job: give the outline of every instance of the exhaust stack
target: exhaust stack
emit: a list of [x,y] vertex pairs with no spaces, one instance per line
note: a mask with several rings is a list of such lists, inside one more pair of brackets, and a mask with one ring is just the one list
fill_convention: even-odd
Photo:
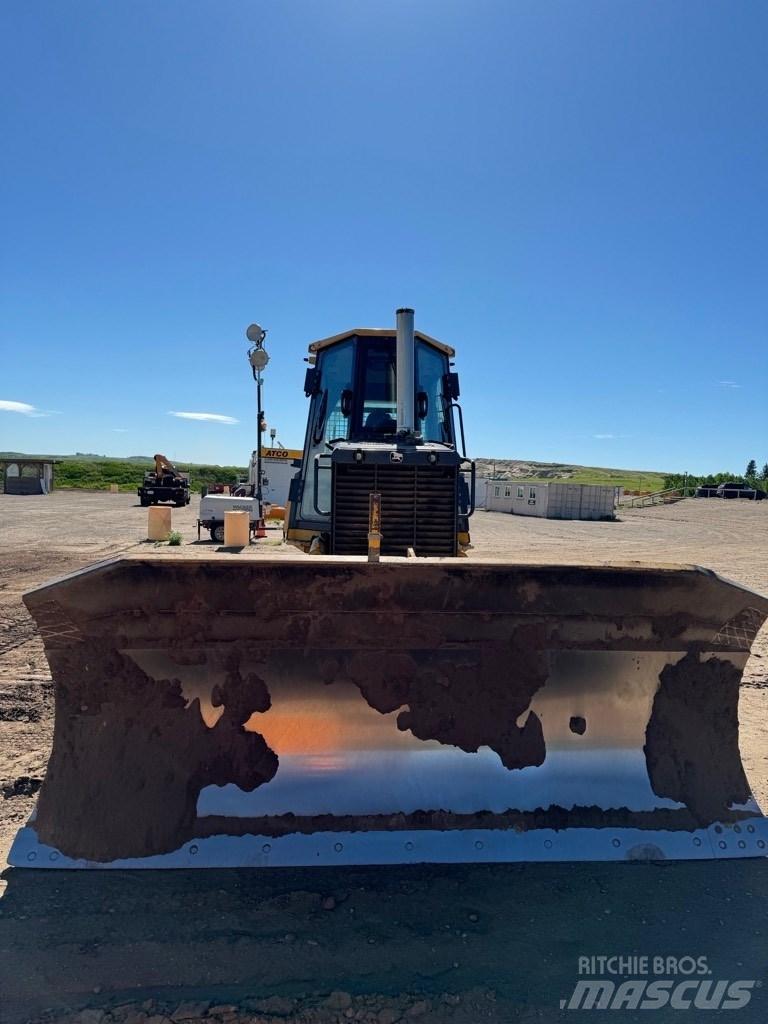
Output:
[[409,308],[401,308],[396,311],[397,325],[396,358],[396,382],[397,428],[398,433],[413,433],[415,429],[415,351],[414,328],[414,310]]

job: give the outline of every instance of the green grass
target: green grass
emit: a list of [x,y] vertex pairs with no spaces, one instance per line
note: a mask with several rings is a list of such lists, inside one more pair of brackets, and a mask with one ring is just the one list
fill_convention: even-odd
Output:
[[[478,472],[480,476],[490,476],[494,465],[500,478],[516,482],[529,482],[556,481],[623,487],[627,490],[654,491],[663,489],[665,474],[660,472],[580,466],[560,463],[539,463],[528,459],[524,476],[513,475],[510,468],[515,465],[509,460],[478,459]],[[73,456],[49,456],[59,460],[54,471],[55,487],[62,488],[97,490],[108,490],[111,484],[117,484],[121,492],[134,492],[142,482],[145,470],[152,468],[152,460],[145,457],[126,459],[114,459],[88,454],[81,454]],[[176,468],[190,474],[190,486],[193,491],[200,491],[202,484],[228,483],[247,474],[246,467],[179,463]]]
[[[135,492],[143,481],[144,473],[154,465],[150,462],[99,458],[92,456],[82,459],[70,457],[53,456],[58,461],[54,468],[54,484],[55,488],[97,490],[108,490],[111,484],[117,484],[121,492]],[[200,491],[202,484],[227,483],[247,474],[246,467],[178,463],[177,470],[189,473],[191,490]]]
[[640,491],[651,492],[663,489],[664,477],[658,473],[626,470],[613,470],[585,467],[579,467],[566,474],[539,476],[513,477],[513,483],[534,483],[553,482],[622,487],[627,491]]
[[623,487],[627,490],[657,491],[662,489],[664,484],[664,474],[647,471],[637,471],[614,469],[603,469],[595,467],[578,467],[568,479],[573,483]]

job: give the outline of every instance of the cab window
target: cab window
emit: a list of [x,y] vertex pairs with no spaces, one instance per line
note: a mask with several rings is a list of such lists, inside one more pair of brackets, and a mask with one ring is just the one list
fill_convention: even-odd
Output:
[[393,437],[397,432],[396,387],[396,348],[391,339],[369,339],[361,348],[360,387],[362,398],[362,406],[360,421],[362,437],[366,439]]
[[449,443],[453,442],[450,420],[446,415],[446,407],[443,397],[443,375],[449,371],[448,363],[446,355],[425,342],[417,341],[416,348],[416,427],[421,430],[425,440]]
[[[353,377],[354,344],[350,339],[330,347],[319,354],[318,367],[321,371],[320,391],[312,397],[303,474],[304,483],[301,505],[301,517],[308,519],[319,519],[314,506],[314,459],[317,454],[328,452],[327,442],[339,439],[347,439],[349,435],[349,418],[342,415],[342,395],[345,390],[351,390]],[[330,472],[322,467],[319,473],[319,489],[318,504],[321,509],[330,509]]]

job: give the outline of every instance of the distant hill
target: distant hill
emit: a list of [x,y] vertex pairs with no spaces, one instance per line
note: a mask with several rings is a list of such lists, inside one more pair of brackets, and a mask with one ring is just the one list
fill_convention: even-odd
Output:
[[[539,462],[534,460],[496,459],[478,458],[476,462],[478,477],[523,481],[565,481],[620,486],[628,490],[654,491],[662,488],[666,473],[659,471],[647,471],[584,466],[572,464]],[[56,486],[65,488],[108,489],[110,484],[117,483],[121,490],[131,491],[141,483],[145,470],[154,462],[150,456],[111,457],[88,453],[77,453],[73,455],[33,456],[58,460],[55,472]],[[227,483],[246,474],[246,466],[224,466],[176,462],[177,468],[190,474],[191,487],[198,491],[201,485],[216,482]],[[24,457],[22,452],[0,452],[0,458]]]
[[61,461],[100,461],[123,462],[154,463],[153,456],[134,455],[126,457],[109,456],[104,454],[88,453],[78,453],[66,455],[37,454],[14,452],[0,452],[0,458],[4,459],[11,458],[26,457],[30,458],[51,459]]
[[480,458],[475,460],[477,465],[477,474],[481,477],[521,481],[559,481],[583,484],[595,484],[620,487],[630,490],[652,491],[659,490],[664,486],[664,480],[668,473],[660,471],[648,471],[598,467],[589,467],[572,464],[539,462],[531,460],[491,459]]

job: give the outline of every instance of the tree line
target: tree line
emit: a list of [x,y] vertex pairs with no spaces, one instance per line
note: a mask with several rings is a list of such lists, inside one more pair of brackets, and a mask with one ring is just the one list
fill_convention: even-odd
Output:
[[679,488],[686,486],[690,488],[711,486],[716,488],[720,483],[734,482],[750,488],[759,488],[765,489],[768,482],[768,462],[763,464],[762,469],[758,472],[756,460],[750,459],[742,476],[727,472],[723,472],[701,475],[682,473],[670,474],[664,477],[664,489]]
[[[143,481],[145,471],[153,468],[153,464],[131,462],[126,460],[92,459],[81,461],[74,459],[65,459],[55,465],[54,474],[55,486],[63,488],[79,488],[93,490],[107,490],[111,484],[118,484],[121,491],[134,491]],[[177,469],[189,473],[191,491],[200,491],[202,486],[215,482],[229,484],[247,474],[247,467],[185,464],[177,463]]]

